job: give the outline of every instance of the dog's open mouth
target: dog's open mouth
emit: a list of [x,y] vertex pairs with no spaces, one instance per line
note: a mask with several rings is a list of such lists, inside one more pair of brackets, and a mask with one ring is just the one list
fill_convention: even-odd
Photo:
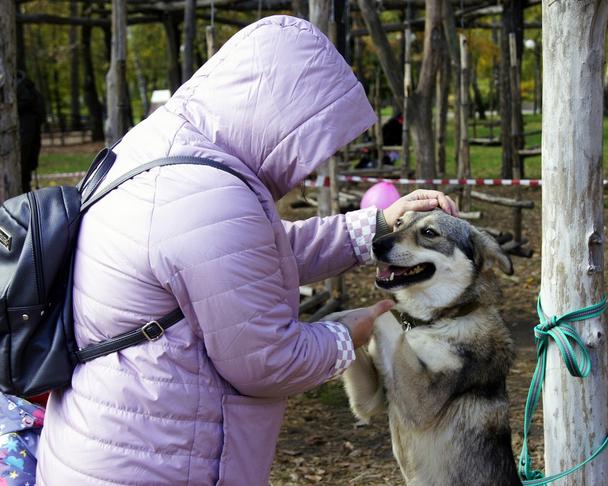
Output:
[[435,271],[435,266],[431,263],[421,263],[411,267],[404,267],[391,265],[381,262],[377,263],[376,283],[378,287],[386,289],[409,285],[426,280],[432,277]]

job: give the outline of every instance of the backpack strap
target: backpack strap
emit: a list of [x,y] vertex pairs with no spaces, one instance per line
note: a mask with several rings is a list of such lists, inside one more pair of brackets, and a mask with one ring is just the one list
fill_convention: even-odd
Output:
[[184,164],[209,166],[228,173],[240,179],[250,190],[255,191],[243,175],[224,164],[220,162],[209,159],[190,156],[173,156],[171,157],[161,158],[140,166],[126,173],[114,181],[97,194],[88,198],[81,204],[81,213],[86,212],[91,206],[97,202],[107,194],[115,189],[123,183],[142,173],[159,166],[178,165]]
[[116,154],[113,150],[116,145],[122,140],[118,139],[111,147],[102,149],[94,159],[85,176],[79,183],[77,187],[81,193],[81,199],[83,202],[92,196],[106,176],[116,160]]
[[[107,153],[100,153],[96,159],[98,170],[92,172],[95,179],[91,181],[94,186],[91,191],[87,187],[89,174],[84,178],[84,189],[87,190],[86,198],[83,194],[84,201],[81,206],[81,215],[85,212],[95,203],[124,182],[155,167],[184,164],[209,166],[228,173],[238,178],[251,190],[255,193],[253,188],[243,175],[223,163],[209,159],[189,156],[175,156],[158,159],[138,167],[128,172],[114,181],[96,195],[92,195],[111,167],[116,156],[109,148]],[[108,354],[125,349],[134,345],[148,341],[155,341],[164,335],[165,330],[182,320],[185,316],[179,307],[159,319],[151,321],[136,329],[126,332],[102,342],[90,345],[75,352],[79,362],[83,363]],[[101,172],[100,178],[95,177]]]
[[178,308],[159,319],[151,321],[136,329],[126,332],[102,342],[90,345],[76,352],[76,356],[79,362],[83,363],[114,352],[119,351],[140,343],[148,341],[155,341],[162,337],[166,329],[172,326],[184,318],[182,310]]

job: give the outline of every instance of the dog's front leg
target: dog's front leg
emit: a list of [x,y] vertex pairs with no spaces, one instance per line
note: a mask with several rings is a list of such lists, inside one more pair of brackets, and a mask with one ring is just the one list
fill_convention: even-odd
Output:
[[380,412],[384,409],[384,392],[380,377],[371,357],[368,352],[364,347],[360,347],[355,351],[356,359],[344,373],[343,378],[346,392],[348,396],[351,409],[356,416],[363,421],[368,422],[372,416]]

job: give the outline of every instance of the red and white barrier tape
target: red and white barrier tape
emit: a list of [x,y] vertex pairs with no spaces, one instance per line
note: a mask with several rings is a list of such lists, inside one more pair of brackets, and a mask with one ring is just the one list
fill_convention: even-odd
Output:
[[[538,187],[542,185],[542,181],[538,179],[407,179],[403,178],[399,179],[395,179],[360,176],[351,176],[340,175],[337,180],[343,182],[370,183],[387,182],[399,185],[420,185],[424,184],[443,185],[493,186],[521,186]],[[305,181],[305,187],[330,187],[330,178],[321,176],[314,179]]]

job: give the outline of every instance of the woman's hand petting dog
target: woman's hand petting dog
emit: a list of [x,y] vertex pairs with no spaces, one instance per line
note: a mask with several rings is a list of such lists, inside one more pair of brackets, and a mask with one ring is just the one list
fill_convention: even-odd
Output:
[[348,328],[355,349],[368,343],[372,336],[374,321],[381,315],[393,308],[396,303],[391,300],[382,300],[374,305],[367,307],[357,309],[334,313],[324,318],[325,321],[339,322]]
[[419,189],[414,191],[407,195],[402,197],[382,212],[389,227],[393,228],[397,220],[408,211],[430,211],[437,208],[441,209],[446,213],[452,216],[458,217],[458,210],[454,201],[448,196],[439,191]]

